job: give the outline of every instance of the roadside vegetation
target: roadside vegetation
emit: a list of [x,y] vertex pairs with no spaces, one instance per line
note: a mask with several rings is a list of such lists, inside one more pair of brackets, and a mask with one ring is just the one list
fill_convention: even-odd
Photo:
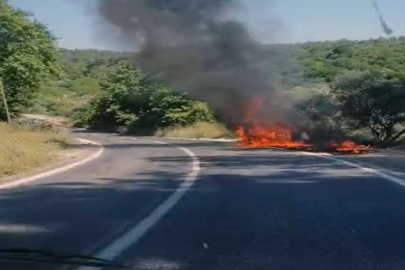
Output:
[[91,50],[73,50],[59,49],[58,54],[58,62],[60,66],[60,72],[57,76],[53,76],[42,82],[38,90],[34,93],[33,102],[23,110],[26,112],[56,116],[60,116],[71,117],[79,109],[83,107],[93,99],[100,95],[101,88],[100,81],[110,72],[114,69],[121,60],[133,57],[133,55],[126,53]]
[[405,37],[400,38],[380,39],[365,41],[350,41],[324,42],[304,44],[301,48],[300,60],[302,65],[302,78],[306,81],[322,85],[323,91],[313,93],[307,96],[306,100],[299,104],[301,111],[311,119],[313,125],[327,127],[341,132],[347,135],[361,136],[364,140],[369,138],[377,145],[392,145],[400,143],[405,134]]
[[[291,63],[282,65],[282,75],[279,79],[295,100],[297,110],[309,121],[308,126],[314,129],[328,130],[365,141],[373,141],[377,144],[393,144],[403,139],[405,121],[402,103],[404,102],[405,58],[405,37],[364,41],[347,41],[307,43],[299,45],[265,46],[264,51],[291,56]],[[28,108],[29,112],[68,116],[78,125],[99,129],[142,134],[152,134],[157,131],[159,135],[173,133],[168,131],[190,130],[199,122],[217,122],[216,114],[212,113],[203,101],[193,100],[185,94],[169,88],[144,74],[132,65],[135,55],[128,53],[88,50],[60,50],[60,57],[64,73],[62,79],[49,81],[41,87],[36,97],[35,105]],[[357,100],[357,103],[348,104],[348,100]],[[221,127],[216,133],[222,133]]]
[[[136,67],[136,55],[132,53],[90,50],[71,50],[56,48],[55,39],[45,26],[34,20],[31,15],[11,7],[6,0],[0,0],[0,39],[4,41],[0,45],[0,75],[5,87],[5,93],[12,116],[16,117],[21,113],[29,113],[68,117],[74,126],[125,133],[179,137],[217,138],[234,136],[234,132],[222,125],[219,117],[204,101],[170,88],[158,80],[144,73]],[[322,130],[317,134],[331,132],[383,145],[398,144],[405,136],[405,54],[405,37],[359,41],[318,42],[286,45],[262,45],[263,57],[270,54],[281,73],[277,76],[278,84],[294,99],[296,111],[307,119],[304,125],[313,130]],[[6,120],[4,104],[0,101],[0,119]],[[285,61],[285,56],[289,56],[289,61]]]
[[119,66],[106,76],[100,83],[101,90],[99,96],[94,99],[87,105],[78,111],[76,125],[105,130],[148,135],[153,134],[157,130],[162,128],[178,126],[186,126],[201,122],[214,122],[215,118],[208,108],[206,104],[200,101],[191,100],[186,94],[177,92],[160,83],[153,80],[139,70],[133,67],[128,62],[121,62]]
[[[59,55],[55,39],[44,25],[32,19],[31,15],[18,9],[13,8],[4,0],[0,0],[0,81],[2,88],[0,107],[0,120],[9,120],[10,114],[14,118],[21,112],[36,105],[35,96],[47,78],[57,78],[60,74],[61,70],[58,59]],[[67,138],[45,129],[35,129],[15,124],[0,123],[0,178],[27,172],[35,168],[45,165],[56,157],[60,150],[66,146]]]
[[0,132],[1,136],[0,145],[0,178],[20,174],[45,165],[54,160],[58,155],[60,150],[66,147],[68,140],[67,136],[58,134],[50,131],[36,130],[21,126],[15,125],[9,125],[4,123],[0,123]]
[[[46,77],[59,75],[60,67],[58,64],[58,52],[56,44],[56,40],[47,29],[46,27],[37,21],[32,19],[31,15],[21,10],[13,8],[4,0],[0,0],[0,77],[3,83],[10,113],[15,113],[32,105],[33,97]],[[0,119],[6,119],[4,102],[0,102]]]

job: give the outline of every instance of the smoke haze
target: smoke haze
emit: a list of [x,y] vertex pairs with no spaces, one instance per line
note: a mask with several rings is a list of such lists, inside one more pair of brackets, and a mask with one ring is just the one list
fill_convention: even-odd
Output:
[[231,125],[240,124],[245,104],[253,97],[263,97],[267,107],[272,106],[272,115],[277,115],[278,111],[277,106],[271,98],[275,88],[274,82],[275,66],[271,66],[271,59],[264,53],[260,43],[256,41],[243,23],[229,16],[233,11],[243,12],[243,3],[234,0],[98,0],[98,10],[101,16],[109,25],[119,29],[122,34],[122,42],[126,42],[139,51],[139,57],[136,61],[136,65],[152,76],[167,83],[176,89],[190,93],[193,97],[207,101],[212,109],[218,113],[224,121]]

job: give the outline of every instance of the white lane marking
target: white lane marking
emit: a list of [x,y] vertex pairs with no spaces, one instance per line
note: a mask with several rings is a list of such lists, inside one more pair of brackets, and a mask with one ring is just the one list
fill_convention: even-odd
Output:
[[40,179],[58,174],[62,173],[74,168],[85,164],[93,160],[98,158],[102,155],[104,151],[104,147],[102,145],[92,141],[83,139],[76,139],[83,143],[85,143],[99,146],[100,148],[98,151],[88,157],[84,159],[68,165],[52,170],[38,174],[34,175],[30,177],[23,178],[9,183],[2,184],[0,185],[0,189],[6,189],[13,188],[32,182],[36,181]]
[[2,223],[4,224],[0,224],[0,233],[24,234],[29,233],[45,233],[49,231],[49,230],[44,227],[36,226],[25,224],[6,224]]
[[[120,255],[131,246],[135,245],[140,239],[143,236],[155,225],[161,220],[163,216],[169,212],[191,188],[196,181],[200,171],[200,162],[197,156],[193,152],[186,148],[160,141],[143,140],[131,138],[129,140],[140,141],[145,141],[160,144],[174,146],[186,153],[191,158],[192,164],[192,171],[187,176],[179,188],[147,217],[144,219],[136,226],[120,237],[96,255],[95,257],[107,260],[112,260]],[[80,267],[79,270],[101,269],[94,267]]]
[[334,157],[331,155],[320,154],[307,152],[301,152],[301,153],[306,155],[315,156],[335,161],[335,162],[357,168],[361,170],[381,177],[385,179],[405,187],[405,180],[401,178],[385,173],[373,168],[363,166],[359,164],[351,162]]

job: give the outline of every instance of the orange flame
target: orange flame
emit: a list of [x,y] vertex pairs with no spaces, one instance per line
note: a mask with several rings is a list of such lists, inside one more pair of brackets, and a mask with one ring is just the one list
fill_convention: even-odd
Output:
[[293,140],[291,129],[287,126],[283,124],[279,123],[269,126],[265,127],[258,125],[254,125],[249,129],[244,128],[242,126],[238,128],[237,133],[240,139],[240,146],[248,148],[274,148],[297,149],[301,149],[310,148],[311,146],[302,142],[296,141]]
[[[246,109],[245,115],[245,119],[248,124],[247,125],[238,127],[237,132],[240,146],[246,148],[277,148],[312,151],[315,149],[313,145],[300,141],[294,140],[293,135],[292,128],[285,124],[278,122],[273,122],[267,121],[268,123],[260,119],[260,114],[262,107],[262,101],[256,98],[251,100]],[[351,141],[346,141],[340,144],[330,143],[328,151],[344,154],[362,154],[370,152],[371,148],[367,146],[361,146]]]
[[247,105],[245,112],[245,119],[248,124],[249,128],[242,126],[238,127],[237,133],[240,139],[240,146],[247,148],[272,148],[301,149],[311,147],[311,146],[304,143],[293,140],[292,129],[291,127],[282,123],[278,122],[264,121],[260,118],[260,114],[262,111],[263,104],[261,100],[257,98],[253,98]]
[[344,142],[339,144],[331,143],[331,145],[334,151],[338,153],[345,154],[363,154],[371,152],[371,150],[372,150],[370,146],[359,145],[351,141],[346,141]]

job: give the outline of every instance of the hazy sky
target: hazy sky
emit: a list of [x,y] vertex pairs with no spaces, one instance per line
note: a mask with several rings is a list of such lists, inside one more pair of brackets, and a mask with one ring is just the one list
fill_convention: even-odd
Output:
[[[249,3],[249,11],[241,14],[255,32],[257,37],[266,42],[298,42],[324,40],[349,39],[360,39],[375,38],[383,35],[376,13],[372,5],[372,0],[244,0],[240,0]],[[60,40],[60,46],[70,48],[85,48],[114,49],[113,45],[105,41],[102,36],[108,34],[99,32],[97,18],[94,9],[96,0],[9,0],[13,5],[33,13],[37,19],[45,23]],[[379,0],[379,4],[389,26],[394,30],[396,35],[405,35],[404,12],[405,14],[405,0]]]

